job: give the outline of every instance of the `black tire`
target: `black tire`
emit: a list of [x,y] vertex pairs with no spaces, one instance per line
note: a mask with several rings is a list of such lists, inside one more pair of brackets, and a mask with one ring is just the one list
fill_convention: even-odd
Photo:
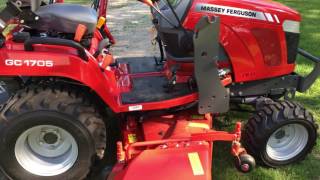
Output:
[[[35,180],[39,179],[43,180],[70,179],[84,179],[88,174],[93,163],[98,157],[99,159],[103,156],[106,146],[106,127],[102,118],[92,104],[82,95],[75,91],[60,87],[58,88],[29,88],[19,92],[5,104],[0,113],[0,155],[1,153],[0,162],[1,169],[9,178],[16,180]],[[33,174],[23,168],[19,163],[15,155],[15,144],[20,135],[27,130],[40,125],[52,125],[63,129],[72,135],[78,146],[78,155],[76,160],[72,167],[65,172],[52,176],[42,176]]]
[[21,89],[23,82],[22,84],[22,79],[14,77],[0,77],[0,105],[4,104],[6,101],[20,89]]
[[[243,134],[243,138],[244,144],[248,152],[255,157],[255,159],[264,164],[270,167],[277,167],[286,165],[297,162],[303,160],[316,144],[317,135],[317,131],[318,125],[316,124],[312,114],[300,105],[294,102],[285,100],[283,101],[273,101],[263,105],[263,107],[255,114],[249,120],[245,127]],[[280,160],[275,158],[271,158],[267,152],[267,145],[268,141],[272,134],[281,128],[286,126],[291,125],[304,127],[308,135],[306,139],[306,143],[303,147],[301,144],[301,151],[295,155],[287,159]]]

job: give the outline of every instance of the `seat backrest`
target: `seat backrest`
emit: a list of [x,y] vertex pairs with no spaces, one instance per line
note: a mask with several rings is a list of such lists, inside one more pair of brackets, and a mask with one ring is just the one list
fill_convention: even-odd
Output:
[[80,24],[86,25],[88,29],[87,33],[93,33],[96,27],[97,21],[97,12],[93,9],[89,7],[73,4],[64,4],[57,3],[59,4],[52,4],[44,6],[38,7],[40,8],[34,12],[40,17],[39,23],[37,23],[36,28],[44,31],[53,30],[57,32],[70,33],[75,33],[77,26]]

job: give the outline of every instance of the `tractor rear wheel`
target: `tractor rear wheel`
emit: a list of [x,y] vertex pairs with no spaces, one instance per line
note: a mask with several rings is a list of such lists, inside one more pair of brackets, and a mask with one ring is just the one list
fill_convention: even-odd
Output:
[[5,174],[12,179],[23,180],[52,179],[84,179],[88,174],[93,163],[98,158],[103,156],[106,145],[106,127],[102,118],[89,101],[79,93],[61,88],[30,88],[19,92],[5,104],[0,113],[0,165]]
[[284,100],[286,101],[273,101],[263,105],[258,111],[248,122],[243,133],[243,138],[244,144],[249,153],[255,156],[256,160],[261,160],[266,165],[272,167],[277,167],[297,162],[305,158],[315,145],[317,136],[317,129],[318,127],[313,118],[312,114],[300,105],[296,103]]

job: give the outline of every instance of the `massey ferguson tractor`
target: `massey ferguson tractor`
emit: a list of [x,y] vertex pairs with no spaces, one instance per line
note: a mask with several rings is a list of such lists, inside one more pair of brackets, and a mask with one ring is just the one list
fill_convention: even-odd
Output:
[[[150,7],[154,26],[159,34],[157,38],[161,56],[154,58],[152,53],[150,57],[114,59],[110,50],[115,42],[106,24],[107,0],[96,0],[91,7],[64,3],[60,0],[46,2],[39,0],[9,0],[5,8],[0,14],[0,70],[1,86],[7,96],[3,98],[0,113],[0,169],[5,176],[14,180],[75,180],[88,178],[102,167],[113,167],[107,178],[132,180],[141,179],[155,180],[170,179],[182,179],[195,180],[212,178],[212,165],[213,143],[217,141],[230,141],[230,152],[234,156],[237,169],[244,173],[252,171],[256,163],[276,168],[303,160],[315,145],[317,136],[317,126],[311,113],[302,106],[292,100],[296,92],[304,92],[310,88],[320,74],[320,59],[297,47],[299,43],[301,17],[298,12],[273,1],[258,0],[139,0]],[[213,123],[216,117],[228,113],[231,105],[248,104],[256,110],[244,126],[237,122],[232,132],[213,130]],[[314,68],[310,74],[302,76],[294,72],[297,54],[314,63]]]

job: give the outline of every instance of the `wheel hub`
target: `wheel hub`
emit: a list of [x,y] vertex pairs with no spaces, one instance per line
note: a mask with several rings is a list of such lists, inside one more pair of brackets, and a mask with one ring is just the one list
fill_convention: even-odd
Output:
[[29,129],[24,132],[19,136],[15,146],[15,155],[19,163],[24,169],[33,174],[41,176],[53,176],[61,174],[69,170],[73,166],[77,159],[78,155],[78,146],[74,138],[70,133],[63,129],[59,127],[50,125],[39,125],[41,126],[36,126]]
[[278,139],[282,139],[286,134],[285,130],[281,129],[279,131],[275,133],[275,138]]
[[42,129],[40,135],[39,142],[40,146],[50,149],[55,149],[59,147],[64,140],[62,139],[62,135],[59,131],[58,129]]
[[297,156],[306,146],[308,141],[308,137],[309,135],[307,129],[303,126],[299,124],[289,124],[283,126],[273,133],[270,137],[267,143],[266,150],[268,156],[273,159],[277,161],[285,161],[293,158]]
[[54,144],[58,142],[58,136],[56,134],[52,133],[48,133],[44,135],[43,140],[46,142],[44,143],[50,144]]

